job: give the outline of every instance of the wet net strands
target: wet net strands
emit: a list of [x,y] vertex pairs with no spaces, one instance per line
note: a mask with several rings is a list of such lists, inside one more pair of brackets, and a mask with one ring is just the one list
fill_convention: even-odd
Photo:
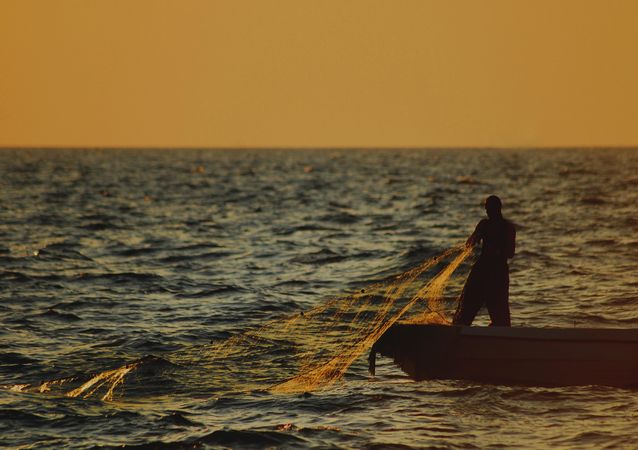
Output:
[[[86,398],[96,397],[106,401],[113,400],[115,392],[126,391],[126,385],[134,379],[140,378],[144,368],[155,367],[152,373],[165,370],[178,372],[174,389],[212,394],[222,391],[236,392],[258,389],[279,393],[294,393],[311,391],[327,387],[342,378],[350,366],[380,338],[392,325],[401,320],[423,323],[449,324],[443,293],[452,275],[471,254],[472,249],[461,245],[447,250],[409,270],[385,281],[376,283],[349,295],[329,299],[311,310],[274,320],[220,342],[187,348],[159,357],[147,356],[117,368],[93,374],[45,381],[38,385],[14,385],[7,388],[18,391],[41,392],[58,391],[66,396]],[[421,312],[411,311],[422,308]]]
[[[439,309],[441,296],[445,286],[450,277],[458,267],[469,255],[472,250],[455,248],[443,254],[398,277],[397,283],[387,289],[384,303],[374,318],[354,340],[342,342],[340,348],[332,358],[325,362],[317,364],[315,369],[301,372],[296,376],[271,388],[272,392],[290,393],[310,391],[329,385],[340,379],[353,362],[373,345],[383,334],[418,302],[426,299],[429,311],[443,319],[444,323],[449,323],[444,317]],[[455,259],[429,282],[419,290],[399,309],[393,312],[393,307],[418,276],[455,251],[459,251]]]

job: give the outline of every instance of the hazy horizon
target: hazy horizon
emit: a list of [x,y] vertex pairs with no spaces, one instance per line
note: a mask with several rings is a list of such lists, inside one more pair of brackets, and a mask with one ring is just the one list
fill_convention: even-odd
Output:
[[145,151],[162,150],[200,150],[204,151],[247,150],[272,151],[285,150],[316,151],[325,150],[344,151],[407,150],[424,151],[447,150],[471,151],[482,150],[509,150],[516,151],[541,150],[638,150],[638,145],[612,146],[580,146],[576,145],[562,146],[438,146],[312,146],[249,146],[245,147],[213,146],[143,146],[138,146],[0,146],[0,151],[21,150],[137,150]]

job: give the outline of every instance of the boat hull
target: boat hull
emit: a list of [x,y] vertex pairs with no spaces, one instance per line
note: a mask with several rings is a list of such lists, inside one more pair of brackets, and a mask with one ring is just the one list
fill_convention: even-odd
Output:
[[371,365],[377,352],[392,359],[414,380],[435,379],[463,379],[502,384],[519,384],[545,386],[585,385],[638,386],[638,330],[612,329],[476,327],[403,324],[395,324],[374,345],[371,351]]

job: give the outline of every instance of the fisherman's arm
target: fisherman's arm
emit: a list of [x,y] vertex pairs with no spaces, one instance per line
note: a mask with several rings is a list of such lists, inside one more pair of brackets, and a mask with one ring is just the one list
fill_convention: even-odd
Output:
[[482,234],[483,220],[481,220],[476,226],[474,231],[467,240],[465,245],[468,247],[474,246],[476,244],[482,239]]

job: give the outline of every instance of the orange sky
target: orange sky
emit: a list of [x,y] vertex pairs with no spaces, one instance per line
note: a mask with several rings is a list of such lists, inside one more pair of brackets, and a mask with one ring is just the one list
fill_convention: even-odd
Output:
[[223,0],[0,0],[0,146],[551,146],[638,145],[638,1],[632,0]]

